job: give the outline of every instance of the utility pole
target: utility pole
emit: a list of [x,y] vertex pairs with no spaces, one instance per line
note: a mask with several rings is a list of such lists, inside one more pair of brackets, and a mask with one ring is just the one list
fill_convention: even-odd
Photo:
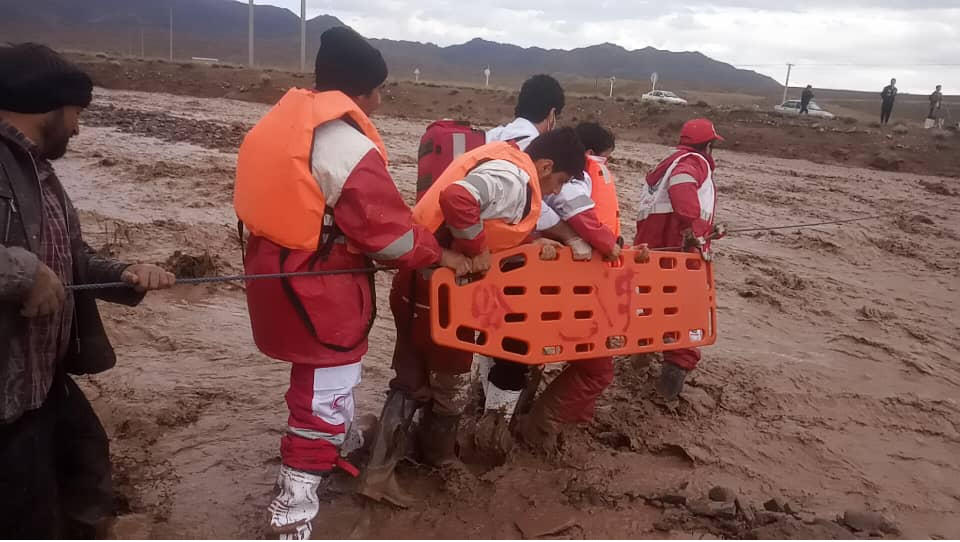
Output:
[[174,55],[174,29],[173,8],[170,8],[170,15],[169,22],[170,20],[169,29],[169,61],[173,63]]
[[306,10],[306,0],[301,0],[301,14],[300,29],[301,33],[300,56],[300,73],[306,73],[306,19],[307,15]]
[[248,25],[248,66],[253,67],[255,62],[254,57],[254,11],[255,7],[254,0],[249,0]]
[[787,101],[791,71],[794,64],[788,63],[787,66],[788,67],[786,77],[785,86],[784,84],[783,102]]

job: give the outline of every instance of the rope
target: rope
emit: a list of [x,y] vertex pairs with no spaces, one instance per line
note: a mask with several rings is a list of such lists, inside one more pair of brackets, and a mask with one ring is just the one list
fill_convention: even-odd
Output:
[[[300,277],[311,277],[346,274],[369,274],[392,269],[384,266],[372,266],[374,267],[317,271],[246,275],[239,275],[208,277],[189,278],[177,279],[175,285],[191,285],[211,283],[229,282]],[[112,282],[110,283],[67,285],[66,290],[78,291],[133,287],[127,282]]]
[[[799,229],[827,225],[833,225],[880,219],[890,217],[890,213],[854,218],[803,224],[787,225],[768,227],[761,227],[734,229],[727,230],[725,234],[749,233],[767,231],[772,231],[788,229]],[[910,211],[903,211],[896,215],[912,212]]]
[[[180,285],[190,285],[216,283],[303,277],[314,277],[347,274],[369,274],[394,269],[386,266],[374,266],[362,268],[303,272],[205,277],[176,279],[175,284]],[[901,215],[924,209],[918,208],[898,212],[829,221],[767,227],[758,227],[727,230],[725,235],[782,230],[787,229],[800,229],[826,225],[837,225],[886,218],[892,216]],[[81,291],[133,287],[125,282],[113,282],[111,283],[68,285],[65,289],[75,291]],[[685,247],[658,247],[650,250],[676,252],[685,250]]]

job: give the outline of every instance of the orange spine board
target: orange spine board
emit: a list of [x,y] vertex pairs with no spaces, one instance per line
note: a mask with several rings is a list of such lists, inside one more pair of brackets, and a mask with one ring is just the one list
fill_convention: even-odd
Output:
[[[715,288],[712,266],[697,254],[673,252],[651,252],[648,261],[637,262],[638,251],[624,250],[619,262],[609,263],[596,258],[589,262],[574,262],[569,249],[559,251],[559,259],[552,261],[540,260],[538,245],[524,246],[494,254],[491,270],[481,280],[460,285],[450,270],[440,269],[433,273],[430,284],[431,334],[436,344],[531,365],[699,347],[713,344],[717,338]],[[475,336],[475,341],[459,340],[459,336]]]

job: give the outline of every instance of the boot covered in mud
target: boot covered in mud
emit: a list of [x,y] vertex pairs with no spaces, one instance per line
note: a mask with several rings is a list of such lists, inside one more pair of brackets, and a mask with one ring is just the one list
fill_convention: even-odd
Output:
[[407,397],[405,393],[399,390],[390,390],[386,400],[379,421],[375,427],[369,462],[363,471],[357,492],[377,502],[387,502],[401,508],[408,508],[416,503],[416,499],[406,493],[400,486],[396,477],[396,467],[407,454],[407,442],[412,421],[420,403]]
[[417,436],[421,455],[421,459],[424,463],[437,469],[444,482],[446,490],[456,496],[475,483],[475,478],[457,456],[456,452],[458,428],[461,416],[457,415],[452,416],[438,415],[429,409],[422,418]]
[[553,396],[550,387],[534,402],[529,414],[519,417],[516,429],[517,437],[523,442],[536,450],[551,454],[556,453],[559,448],[559,438],[564,425],[560,420],[559,411],[560,405]]
[[669,402],[676,401],[683,389],[685,380],[689,372],[688,370],[669,362],[664,362],[662,366],[661,373],[656,385],[656,390],[662,400]]
[[268,508],[271,516],[270,526],[274,533],[278,534],[281,540],[310,540],[312,532],[312,522],[319,512],[319,492],[328,485],[327,475],[302,471],[293,468],[286,465],[281,465],[278,481],[279,492]]
[[488,382],[485,392],[484,412],[477,424],[474,436],[474,445],[477,452],[494,464],[503,464],[513,448],[514,441],[510,431],[510,424],[523,391],[503,390],[492,383]]

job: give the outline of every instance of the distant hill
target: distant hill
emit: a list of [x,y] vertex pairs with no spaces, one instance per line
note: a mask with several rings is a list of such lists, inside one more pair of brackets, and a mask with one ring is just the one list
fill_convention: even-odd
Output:
[[[164,57],[168,56],[170,13],[173,9],[174,53],[177,58],[210,57],[243,64],[247,58],[248,4],[232,0],[0,0],[0,36],[11,41],[33,40],[47,43],[54,47],[140,55],[141,45],[146,56]],[[697,52],[669,52],[649,47],[633,51],[608,43],[568,51],[525,48],[478,39],[448,47],[405,41],[372,39],[385,56],[395,76],[408,77],[417,66],[427,79],[450,81],[477,81],[483,67],[490,64],[499,83],[514,82],[534,73],[551,73],[563,78],[605,79],[612,75],[620,79],[644,81],[656,70],[666,88],[728,91],[765,95],[783,90],[781,85],[772,79],[752,71],[738,69]],[[293,68],[299,63],[299,18],[288,10],[259,4],[255,9],[257,64]],[[316,51],[322,31],[344,23],[332,16],[321,16],[308,21],[308,51]]]

